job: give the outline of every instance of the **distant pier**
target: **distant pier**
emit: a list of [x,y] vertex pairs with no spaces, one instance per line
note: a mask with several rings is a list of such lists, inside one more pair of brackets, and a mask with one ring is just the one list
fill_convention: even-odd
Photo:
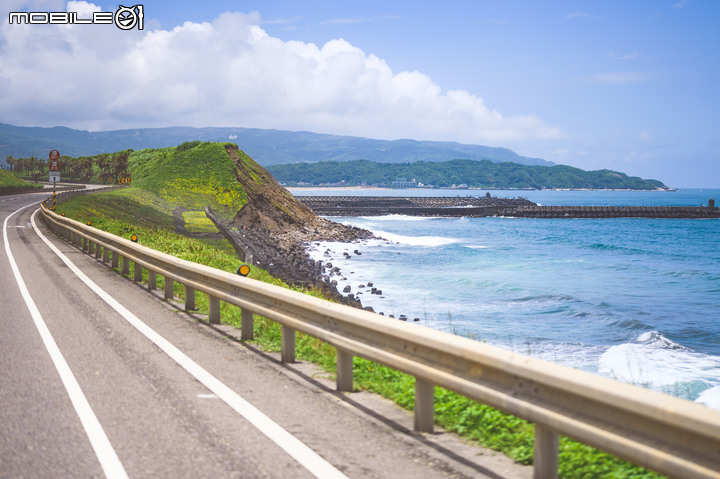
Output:
[[417,216],[462,217],[481,217],[498,215],[500,211],[521,206],[532,206],[536,204],[523,198],[469,197],[387,197],[328,196],[300,196],[296,198],[313,210],[316,214],[324,216],[379,216],[395,214]]
[[347,196],[297,196],[299,200],[320,216],[379,216],[395,214],[399,215],[445,217],[482,217],[495,216],[537,218],[611,218],[630,217],[699,219],[706,218],[720,218],[720,208],[716,207],[712,198],[706,206],[540,206],[524,198],[469,197],[369,197]]
[[655,206],[651,207],[639,206],[521,206],[500,211],[498,216],[538,218],[618,218],[622,217],[663,218],[695,219],[708,218],[720,218],[720,208],[703,206],[695,207]]

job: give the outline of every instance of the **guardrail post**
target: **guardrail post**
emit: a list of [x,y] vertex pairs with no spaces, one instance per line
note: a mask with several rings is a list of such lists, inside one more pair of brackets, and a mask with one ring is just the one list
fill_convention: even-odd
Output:
[[139,282],[143,281],[142,280],[142,267],[138,262],[134,262],[134,281]]
[[166,276],[165,278],[164,297],[166,299],[173,299],[174,297],[174,280]]
[[109,261],[110,257],[110,251],[108,247],[104,247],[103,250],[103,260],[102,258],[103,263],[107,263]]
[[535,424],[534,466],[534,479],[546,479],[544,478],[554,479],[558,477],[558,463],[559,437],[555,432],[539,424]]
[[128,258],[124,257],[123,256],[122,270],[121,274],[124,275],[128,275],[129,273],[129,266],[130,262]]
[[281,362],[291,363],[295,362],[296,358],[295,351],[295,338],[296,334],[295,330],[287,326],[283,325],[281,335]]
[[157,276],[156,272],[148,269],[148,290],[155,290],[157,287]]
[[112,257],[111,268],[117,268],[119,264],[119,256],[118,252],[114,251],[112,253]]
[[82,237],[81,244],[82,245],[81,248],[84,253],[88,248],[89,246],[88,244],[88,240],[86,237]]
[[185,310],[189,311],[196,309],[195,302],[195,289],[186,285],[185,288]]
[[215,297],[209,296],[209,323],[214,324],[220,324],[220,299]]
[[101,252],[102,250],[100,245],[96,243],[95,248],[95,256],[97,259],[101,258],[102,254]]
[[353,355],[350,353],[337,348],[337,371],[336,388],[338,391],[347,392],[352,391],[353,387]]
[[414,422],[414,431],[421,432],[432,433],[434,429],[434,399],[435,385],[416,377],[415,382],[415,399]]
[[254,339],[254,313],[246,308],[242,308],[241,313],[241,340],[250,340]]

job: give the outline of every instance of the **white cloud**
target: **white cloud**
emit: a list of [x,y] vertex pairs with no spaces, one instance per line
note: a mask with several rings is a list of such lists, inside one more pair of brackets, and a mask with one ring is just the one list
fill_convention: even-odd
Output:
[[359,24],[373,22],[381,20],[397,20],[403,18],[399,16],[389,15],[381,15],[383,16],[367,17],[354,17],[338,18],[332,19],[322,22],[322,24],[337,25],[355,24]]
[[565,18],[566,20],[583,21],[600,19],[596,16],[585,12],[580,11],[576,11],[566,15]]
[[612,59],[621,60],[634,60],[639,59],[639,54],[637,53],[623,54],[610,53],[608,56]]
[[[395,73],[385,61],[338,38],[321,46],[297,41],[285,42],[270,36],[260,26],[259,14],[224,13],[210,23],[186,23],[171,30],[123,31],[111,25],[0,25],[0,121],[15,124],[50,126],[59,124],[78,128],[103,129],[179,125],[196,126],[239,126],[301,130],[385,138],[402,137],[487,143],[560,138],[563,132],[532,115],[507,116],[487,107],[483,98],[463,90],[446,91],[420,71]],[[87,2],[68,2],[67,11],[91,11],[99,7]],[[0,6],[0,12],[7,20],[7,10]]]
[[645,82],[653,78],[654,74],[643,72],[607,72],[589,76],[590,81],[597,83],[620,84]]

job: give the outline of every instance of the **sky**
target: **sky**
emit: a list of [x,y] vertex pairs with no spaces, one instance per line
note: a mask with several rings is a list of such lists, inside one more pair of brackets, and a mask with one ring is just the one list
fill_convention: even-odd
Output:
[[90,19],[93,11],[117,12],[118,1],[3,0],[0,6],[0,122],[23,126],[65,126],[89,131],[168,126],[269,128],[387,139],[440,140],[511,148],[520,154],[591,170],[607,168],[662,181],[672,187],[720,187],[720,27],[720,2],[713,0],[489,0],[429,2],[407,1],[241,1],[219,0],[188,1],[145,0],[143,7],[143,27],[124,30],[114,25],[9,24],[9,12],[76,12],[79,19]]

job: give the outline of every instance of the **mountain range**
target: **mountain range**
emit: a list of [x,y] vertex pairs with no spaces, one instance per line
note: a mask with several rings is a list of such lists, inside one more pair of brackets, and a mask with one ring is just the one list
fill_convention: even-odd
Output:
[[228,141],[236,144],[247,154],[262,166],[293,163],[366,160],[384,163],[440,162],[457,159],[488,160],[495,162],[508,162],[537,166],[550,166],[554,163],[537,158],[524,157],[506,148],[463,144],[455,142],[421,141],[407,139],[391,140],[381,140],[357,137],[266,129],[223,127],[192,128],[188,127],[148,128],[92,132],[62,127],[21,127],[0,123],[0,164],[5,163],[6,156],[46,158],[50,150],[59,150],[61,154],[74,157],[114,152],[129,149],[164,148],[195,140],[217,142]]

